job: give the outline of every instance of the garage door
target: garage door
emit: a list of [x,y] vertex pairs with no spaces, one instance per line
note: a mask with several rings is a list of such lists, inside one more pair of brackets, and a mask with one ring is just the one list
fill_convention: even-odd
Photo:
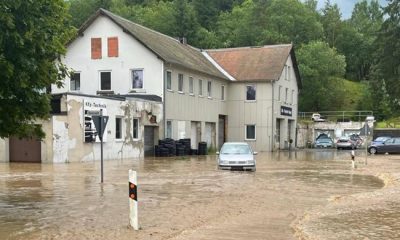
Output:
[[9,146],[10,162],[23,162],[40,163],[41,161],[41,144],[40,140],[32,139],[20,139],[16,137],[11,137],[9,140]]

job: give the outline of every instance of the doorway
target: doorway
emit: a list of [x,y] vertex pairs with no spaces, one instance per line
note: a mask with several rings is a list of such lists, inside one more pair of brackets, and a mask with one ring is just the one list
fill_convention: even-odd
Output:
[[227,116],[223,115],[219,115],[218,130],[218,148],[219,150],[226,141],[226,136],[227,130],[226,132],[227,123],[226,125],[227,120]]
[[31,139],[14,137],[10,137],[9,142],[9,150],[10,162],[18,162],[37,163],[41,163],[41,141],[37,139]]
[[156,134],[158,127],[152,126],[144,126],[144,156],[146,157],[150,156],[154,156],[154,149],[156,138]]

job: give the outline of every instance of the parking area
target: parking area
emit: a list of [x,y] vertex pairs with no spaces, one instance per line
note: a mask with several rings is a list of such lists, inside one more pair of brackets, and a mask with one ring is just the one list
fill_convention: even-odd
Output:
[[[217,169],[216,156],[183,157],[171,158],[149,158],[138,160],[118,160],[105,162],[104,184],[100,184],[100,162],[68,164],[22,164],[18,163],[0,164],[0,235],[8,239],[201,239],[295,239],[293,225],[305,212],[318,206],[324,206],[330,197],[372,191],[383,187],[383,182],[376,177],[360,174],[351,170],[348,151],[322,150],[288,152],[260,153],[257,157],[257,172],[225,171]],[[136,232],[128,227],[128,169],[135,169],[138,173],[139,221],[141,230]]]

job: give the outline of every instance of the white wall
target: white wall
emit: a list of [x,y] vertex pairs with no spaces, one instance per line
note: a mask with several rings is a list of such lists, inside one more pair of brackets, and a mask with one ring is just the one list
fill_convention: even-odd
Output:
[[[229,95],[228,89],[229,81],[214,78],[185,69],[169,66],[166,70],[172,72],[172,90],[166,90],[166,96],[165,101],[166,113],[165,120],[172,120],[172,138],[179,139],[182,135],[181,131],[185,131],[184,135],[186,138],[190,138],[191,132],[191,121],[201,122],[202,126],[206,123],[204,122],[215,123],[216,129],[216,133],[218,128],[218,115],[228,115],[227,106],[227,99]],[[182,73],[184,77],[183,92],[178,92],[178,73]],[[194,85],[193,95],[189,93],[189,77],[193,77]],[[211,97],[207,97],[207,82],[212,81],[212,89]],[[201,138],[197,141],[206,141],[207,139],[204,127],[201,127],[202,131]],[[203,83],[203,92],[202,96],[199,96],[199,79],[201,79]],[[225,100],[221,100],[221,86],[225,85]],[[218,138],[212,142],[217,145]]]
[[[52,161],[55,162],[74,162],[100,160],[100,142],[94,142],[88,143],[84,141],[84,101],[99,103],[105,106],[106,113],[109,117],[106,129],[104,133],[103,154],[105,160],[110,159],[130,159],[143,157],[143,147],[144,126],[158,126],[162,124],[162,103],[147,102],[138,100],[132,100],[122,101],[103,98],[87,97],[68,95],[67,99],[68,113],[66,116],[52,116],[52,126],[53,134],[51,140],[54,155]],[[122,118],[122,139],[115,139],[115,125],[117,116]],[[139,139],[133,139],[132,134],[133,130],[132,126],[133,118],[139,118]],[[149,113],[156,116],[157,122],[153,124],[149,122]],[[159,131],[162,131],[162,127],[159,127]]]
[[[118,26],[106,17],[100,15],[85,32],[83,36],[78,36],[67,48],[67,52],[63,62],[70,68],[81,73],[81,88],[79,92],[87,94],[95,95],[100,88],[99,83],[99,71],[104,70],[111,70],[111,87],[115,94],[126,94],[130,92],[131,88],[131,69],[143,69],[144,81],[143,80],[144,92],[148,94],[163,95],[163,62],[154,54],[131,36],[126,33]],[[101,38],[102,40],[102,59],[91,59],[91,38]],[[107,40],[108,37],[118,37],[119,53],[119,57],[108,57]],[[55,85],[52,86],[52,93],[61,93],[69,90],[69,77],[65,82],[63,89],[57,89]]]

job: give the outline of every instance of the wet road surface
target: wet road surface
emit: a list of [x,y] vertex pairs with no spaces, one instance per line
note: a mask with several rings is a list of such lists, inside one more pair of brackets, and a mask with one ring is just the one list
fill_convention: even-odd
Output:
[[[324,206],[331,197],[373,191],[383,187],[383,182],[372,176],[356,174],[351,168],[348,151],[301,151],[297,152],[262,153],[257,156],[257,172],[223,171],[216,169],[216,156],[179,158],[105,161],[105,184],[100,184],[100,163],[96,162],[69,164],[0,164],[0,239],[195,239],[294,239],[291,224],[308,210],[318,206]],[[135,169],[138,173],[139,222],[142,230],[137,232],[128,228],[128,169]],[[382,212],[381,216],[389,221],[398,217],[390,212]],[[331,222],[336,222],[340,219],[326,219],[321,222],[324,228],[329,228]],[[358,216],[351,216],[356,220]]]

